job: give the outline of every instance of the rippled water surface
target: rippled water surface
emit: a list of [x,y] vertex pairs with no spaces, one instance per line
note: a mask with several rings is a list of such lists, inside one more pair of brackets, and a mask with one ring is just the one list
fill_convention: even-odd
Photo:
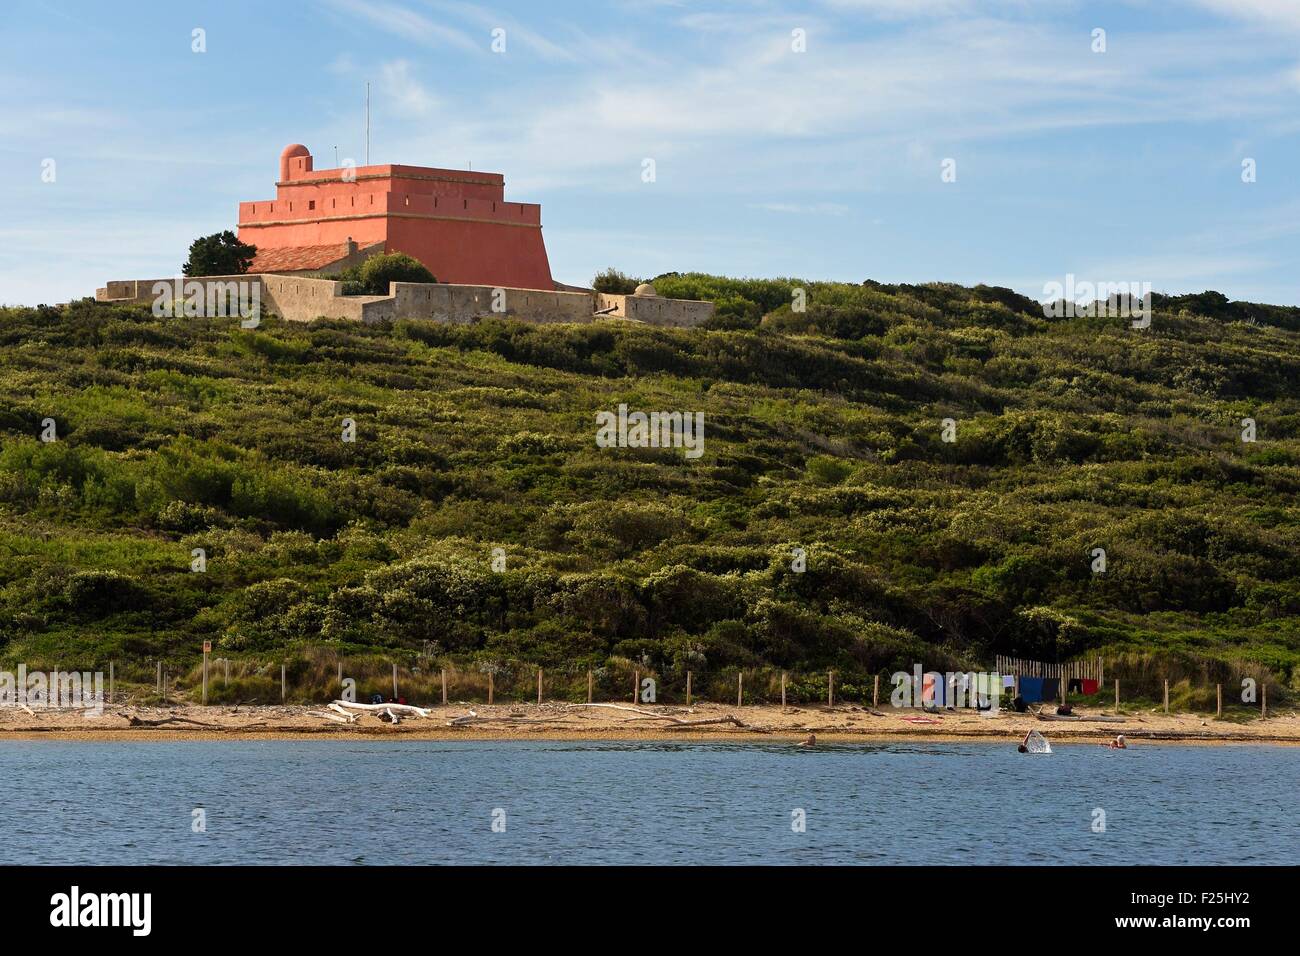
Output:
[[[914,743],[826,746],[810,752],[785,745],[658,743],[320,741],[104,743],[12,740],[0,744],[0,863],[308,863],[380,865],[418,863],[658,863],[1077,864],[1295,863],[1300,856],[1300,747],[1142,746],[1115,753],[1095,745],[1059,746],[1051,756],[1020,756],[1012,745]],[[206,812],[206,832],[192,832],[195,808]],[[806,833],[791,830],[794,810],[806,814]],[[1105,811],[1105,832],[1093,832],[1097,809]]]

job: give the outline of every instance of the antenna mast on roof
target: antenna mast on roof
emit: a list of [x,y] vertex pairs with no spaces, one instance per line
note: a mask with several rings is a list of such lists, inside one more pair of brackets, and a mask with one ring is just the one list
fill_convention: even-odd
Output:
[[369,166],[370,132],[370,84],[368,80],[366,83],[366,165]]

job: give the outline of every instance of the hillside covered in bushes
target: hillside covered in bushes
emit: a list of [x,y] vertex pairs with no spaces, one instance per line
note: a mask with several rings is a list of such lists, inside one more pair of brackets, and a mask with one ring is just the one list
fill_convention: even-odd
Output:
[[[1300,310],[1227,301],[1216,294],[1158,299],[1151,328],[1136,332],[1124,318],[1045,319],[1041,305],[1005,289],[755,280],[672,274],[652,279],[660,295],[715,300],[714,328],[687,331],[606,322],[550,327],[488,318],[474,325],[265,322],[250,332],[233,320],[155,319],[146,310],[93,304],[0,310],[0,659],[87,667],[110,658],[192,660],[205,638],[228,657],[320,646],[420,659],[601,667],[630,661],[671,678],[739,667],[836,668],[846,679],[903,667],[990,664],[994,652],[1048,660],[1119,650],[1270,669],[1283,681],[1300,681]],[[705,413],[704,455],[692,461],[677,449],[596,447],[596,412],[629,409]],[[1242,418],[1255,419],[1258,441],[1242,442]],[[1106,573],[1092,573],[1093,549],[1106,549]],[[807,290],[807,310],[791,309],[794,287]],[[356,442],[341,441],[344,418],[356,421]],[[191,571],[194,549],[206,552],[206,572]],[[40,441],[45,419],[54,419],[57,441]],[[956,441],[942,441],[942,420],[955,420]],[[806,552],[806,571],[792,570],[795,548]]]

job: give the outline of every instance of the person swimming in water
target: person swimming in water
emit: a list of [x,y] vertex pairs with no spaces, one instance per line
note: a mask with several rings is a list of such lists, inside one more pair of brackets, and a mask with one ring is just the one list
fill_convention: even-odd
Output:
[[816,739],[815,734],[810,733],[808,737],[803,741],[799,742],[796,746],[812,748],[816,746]]
[[1034,732],[1030,729],[1026,734],[1020,745],[1019,745],[1017,749],[1019,753],[1027,753],[1028,751],[1027,745],[1030,735]]
[[1124,735],[1120,734],[1107,745],[1110,749],[1127,749],[1127,747]]

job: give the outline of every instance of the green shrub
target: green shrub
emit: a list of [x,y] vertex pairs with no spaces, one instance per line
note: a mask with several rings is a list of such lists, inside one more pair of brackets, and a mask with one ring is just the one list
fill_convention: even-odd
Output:
[[592,280],[592,288],[597,292],[609,294],[632,295],[642,280],[629,276],[613,267],[609,267],[595,276]]
[[391,282],[432,283],[437,281],[433,274],[415,258],[400,252],[374,254],[358,265],[344,270],[339,274],[339,280],[343,282],[344,294],[388,295]]

